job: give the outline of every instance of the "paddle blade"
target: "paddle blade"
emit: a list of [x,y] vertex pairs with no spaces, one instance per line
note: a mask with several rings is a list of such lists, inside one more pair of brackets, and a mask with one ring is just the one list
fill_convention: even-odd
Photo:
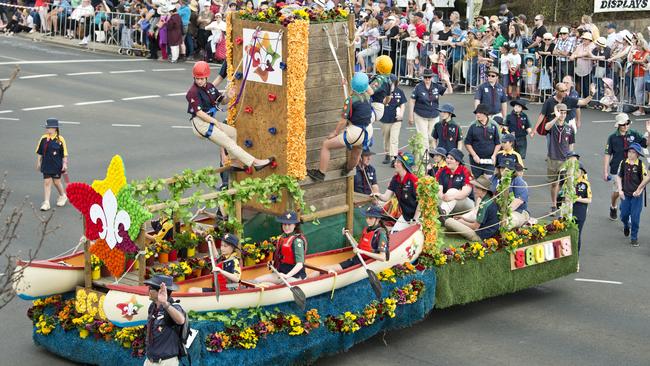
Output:
[[380,283],[375,273],[369,269],[367,269],[367,272],[369,280],[375,294],[378,299],[381,299],[382,292],[382,288]]
[[290,287],[291,292],[293,293],[294,301],[300,309],[304,311],[306,306],[306,296],[302,290],[302,289],[296,286],[292,286],[294,287]]
[[214,284],[216,301],[219,302],[220,292],[220,290],[218,280],[218,274],[213,272],[213,280]]

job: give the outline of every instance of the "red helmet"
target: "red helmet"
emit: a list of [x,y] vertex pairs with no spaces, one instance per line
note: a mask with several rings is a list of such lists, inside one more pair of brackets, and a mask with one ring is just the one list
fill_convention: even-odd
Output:
[[192,71],[194,79],[195,78],[208,78],[210,74],[210,68],[208,63],[204,61],[199,61],[194,64]]

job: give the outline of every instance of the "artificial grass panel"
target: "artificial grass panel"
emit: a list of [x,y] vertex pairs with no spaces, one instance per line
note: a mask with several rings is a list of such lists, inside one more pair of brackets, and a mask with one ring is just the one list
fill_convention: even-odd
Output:
[[510,254],[504,250],[487,256],[481,260],[470,259],[464,264],[455,262],[436,268],[437,285],[436,294],[436,308],[445,308],[456,305],[464,304],[518,291],[527,288],[576,272],[578,259],[577,242],[578,233],[577,229],[571,229],[570,231],[548,235],[543,241],[553,240],[570,234],[572,245],[572,255],[559,259],[512,271],[510,269]]

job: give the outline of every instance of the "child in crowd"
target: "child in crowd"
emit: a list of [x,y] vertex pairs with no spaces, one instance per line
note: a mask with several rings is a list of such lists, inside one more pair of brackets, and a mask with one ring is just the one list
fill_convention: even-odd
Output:
[[525,84],[525,92],[529,98],[534,98],[537,94],[537,82],[538,78],[539,68],[535,65],[533,57],[526,57],[526,63],[524,76]]
[[417,78],[416,72],[419,61],[418,58],[419,53],[417,47],[420,40],[417,36],[415,29],[414,29],[409,32],[409,37],[404,40],[409,42],[408,45],[406,57],[407,63],[407,78]]
[[512,41],[509,45],[510,49],[510,53],[508,59],[509,80],[508,87],[508,94],[511,99],[518,99],[520,94],[519,84],[521,80],[521,56],[518,52],[518,48]]
[[603,97],[599,101],[602,111],[606,112],[610,112],[617,108],[618,100],[615,94],[613,86],[613,80],[610,78],[602,78],[604,90]]

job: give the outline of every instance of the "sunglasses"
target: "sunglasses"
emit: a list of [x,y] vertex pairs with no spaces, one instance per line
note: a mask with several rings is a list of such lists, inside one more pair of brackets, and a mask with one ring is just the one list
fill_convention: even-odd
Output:
[[433,77],[431,76],[423,76],[424,79],[430,79]]
[[488,77],[497,77],[497,75],[495,74],[488,74]]
[[538,18],[533,19],[536,21],[540,21],[542,19]]
[[569,91],[566,89],[556,89],[557,92],[561,92],[564,93]]

